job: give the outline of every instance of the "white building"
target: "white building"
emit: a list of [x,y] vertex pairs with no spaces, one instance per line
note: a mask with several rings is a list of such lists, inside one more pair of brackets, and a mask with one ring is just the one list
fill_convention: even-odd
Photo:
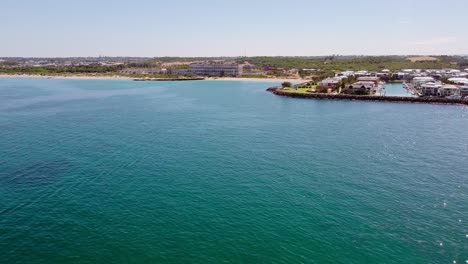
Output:
[[468,84],[466,84],[462,86],[459,86],[460,91],[460,95],[463,97],[468,97]]
[[205,76],[239,76],[243,74],[243,69],[241,65],[236,63],[214,62],[205,62],[201,63],[193,63],[189,65],[189,71],[191,74]]
[[468,78],[449,78],[451,79],[447,79],[450,81],[460,85],[464,85],[464,84],[468,83]]
[[439,94],[439,88],[443,87],[441,83],[429,82],[427,82],[420,85],[421,94],[424,96],[438,96]]
[[398,79],[403,79],[408,78],[410,77],[410,73],[404,72],[397,72],[396,74],[398,77]]
[[412,79],[412,84],[417,88],[421,87],[423,84],[428,83],[434,83],[435,81],[436,80],[432,77],[416,77]]
[[443,97],[454,96],[458,96],[460,95],[460,91],[459,87],[458,87],[454,85],[450,85],[446,84],[447,85],[444,85],[438,89],[438,95]]
[[344,71],[336,74],[337,77],[342,76],[347,77],[355,75],[355,72],[353,71]]
[[357,81],[368,82],[373,82],[377,85],[380,81],[380,78],[378,77],[359,77],[358,76]]
[[369,74],[369,72],[364,70],[360,71],[358,71],[354,74],[357,76],[368,76]]
[[375,76],[382,78],[382,77],[386,77],[390,76],[390,73],[386,72],[379,72],[375,74],[377,75]]
[[347,77],[341,76],[337,76],[339,77],[334,77],[325,79],[320,82],[320,86],[327,87],[336,87],[336,85],[343,79]]
[[357,82],[356,82],[347,86],[346,88],[354,90],[368,90],[368,91],[372,90],[376,88],[376,83],[371,81],[359,81]]

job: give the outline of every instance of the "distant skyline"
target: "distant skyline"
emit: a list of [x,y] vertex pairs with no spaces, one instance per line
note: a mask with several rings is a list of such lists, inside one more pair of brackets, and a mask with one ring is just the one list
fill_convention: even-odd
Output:
[[135,1],[86,0],[74,1],[45,0],[41,1],[23,0],[3,0],[0,6],[2,10],[2,25],[0,29],[0,57],[39,57],[118,56],[153,57],[170,56],[207,57],[216,56],[318,56],[335,54],[350,55],[439,55],[468,54],[468,37],[466,33],[468,0],[427,1],[405,0],[383,1],[362,0],[348,1],[330,0],[326,1],[300,0],[279,1],[275,0],[241,0],[228,2],[211,0],[187,1],[182,0],[162,1],[139,0]]

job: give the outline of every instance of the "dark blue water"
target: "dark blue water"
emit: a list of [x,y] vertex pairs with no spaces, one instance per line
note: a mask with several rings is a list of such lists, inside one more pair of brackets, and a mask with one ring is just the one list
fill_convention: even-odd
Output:
[[15,79],[0,79],[0,263],[347,263],[464,263],[468,258],[468,108],[459,106],[347,101],[320,101],[279,97],[264,91],[271,83],[217,81],[156,83],[152,82]]

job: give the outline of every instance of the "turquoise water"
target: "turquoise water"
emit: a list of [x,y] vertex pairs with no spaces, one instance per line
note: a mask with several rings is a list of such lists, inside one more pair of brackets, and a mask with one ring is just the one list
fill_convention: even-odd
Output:
[[384,87],[385,87],[385,95],[388,96],[407,96],[411,97],[414,96],[410,93],[404,88],[402,83],[386,83]]
[[0,263],[389,263],[465,263],[468,257],[468,108],[459,106],[347,101],[322,101],[278,97],[264,91],[272,83],[215,81],[158,83],[154,82],[16,79],[0,79]]

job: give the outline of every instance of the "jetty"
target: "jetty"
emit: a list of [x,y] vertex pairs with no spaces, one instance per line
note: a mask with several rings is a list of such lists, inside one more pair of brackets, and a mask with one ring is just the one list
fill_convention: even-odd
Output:
[[453,99],[438,97],[415,97],[393,96],[367,95],[359,95],[339,94],[317,93],[297,93],[285,91],[278,87],[271,87],[266,90],[276,95],[297,98],[312,99],[335,100],[350,100],[371,101],[394,102],[417,103],[441,104],[464,105],[468,105],[468,99]]

